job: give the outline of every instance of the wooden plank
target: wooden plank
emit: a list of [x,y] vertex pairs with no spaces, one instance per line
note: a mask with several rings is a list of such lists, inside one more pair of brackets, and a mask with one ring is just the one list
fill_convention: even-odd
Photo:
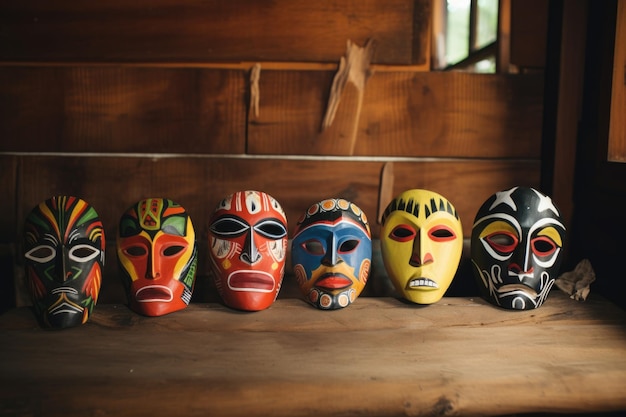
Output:
[[17,193],[18,165],[18,157],[9,155],[4,155],[0,154],[0,193],[5,199],[4,204],[0,204],[0,315],[8,309],[16,306],[15,297],[16,291],[14,283],[14,270],[17,244],[16,237],[19,232],[19,226],[16,220],[16,202],[19,198]]
[[55,152],[216,153],[242,153],[245,148],[245,71],[239,70],[164,68],[134,68],[107,66],[69,67],[48,66],[38,67],[12,67],[0,67],[0,83],[4,91],[0,99],[0,151]]
[[499,310],[479,299],[448,298],[424,308],[392,298],[360,298],[348,308],[331,312],[317,310],[300,300],[278,300],[270,309],[247,315],[216,304],[197,304],[170,315],[156,318],[139,317],[123,305],[98,305],[90,322],[69,332],[51,332],[39,329],[29,309],[14,309],[0,317],[0,337],[11,342],[0,344],[0,411],[7,415],[70,416],[99,415],[133,416],[210,415],[233,416],[296,416],[341,415],[384,416],[411,415],[503,415],[616,411],[626,409],[623,387],[626,383],[626,349],[625,312],[592,295],[586,303],[578,303],[555,291],[540,309],[528,311]]
[[541,68],[545,67],[546,61],[546,57],[548,22],[548,6],[549,2],[545,0],[511,0],[510,63],[521,68]]
[[[42,200],[57,194],[74,194],[90,202],[100,214],[108,236],[114,236],[116,225],[122,213],[137,200],[150,197],[169,197],[187,208],[198,228],[205,228],[213,208],[225,196],[241,189],[255,189],[267,192],[278,200],[286,212],[291,232],[297,218],[314,202],[331,197],[347,198],[361,207],[370,216],[374,235],[379,236],[376,221],[380,176],[384,160],[275,159],[271,158],[167,157],[45,156],[21,156],[19,193],[21,199],[17,202],[18,223],[22,222],[27,213]],[[460,213],[465,233],[469,234],[474,215],[484,200],[496,191],[516,185],[538,186],[539,180],[539,161],[394,161],[393,196],[409,188],[427,188],[448,197]]]
[[550,162],[547,154],[543,157],[551,163],[553,176],[552,185],[552,198],[559,208],[566,227],[569,231],[572,219],[574,206],[573,202],[575,166],[579,124],[582,108],[585,59],[585,50],[579,46],[585,44],[587,32],[586,24],[588,17],[587,2],[578,0],[563,3],[563,19],[560,48],[560,61],[558,69],[558,86],[555,112],[554,151],[554,157]]
[[413,10],[413,46],[412,63],[424,67],[427,72],[430,68],[432,37],[432,31],[433,11],[432,0],[423,1],[421,0],[415,0]]
[[[334,73],[329,70],[309,71],[261,70],[259,84],[259,115],[249,115],[247,152],[258,154],[294,154],[345,155],[351,153],[350,138],[354,124],[358,124],[354,155],[367,155],[494,157],[539,158],[542,115],[542,79],[540,75],[516,76],[497,76],[451,73],[377,72],[366,83],[360,117],[355,121],[355,105],[348,100],[340,102],[333,123],[322,133],[321,127]],[[0,151],[51,152],[215,153],[243,153],[245,149],[247,76],[243,69],[163,68],[100,66],[58,67],[11,67],[0,67],[0,82],[7,92],[0,97],[0,135],[5,139],[0,144]]]
[[[383,72],[374,74],[367,80],[353,155],[386,155],[442,157],[536,158],[540,157],[543,102],[543,78],[542,74],[522,75],[495,75],[452,73]],[[333,78],[328,72],[262,70],[259,83],[260,104],[258,117],[252,115],[248,128],[248,152],[255,154],[289,154],[346,155],[350,131],[340,129],[321,131],[322,118]],[[339,103],[334,123],[341,126],[343,120],[353,120],[354,103]]]
[[609,135],[608,144],[608,160],[615,162],[626,162],[626,122],[623,116],[626,112],[626,1],[619,0],[617,10],[613,70],[610,117]]
[[15,202],[18,197],[17,192],[17,178],[18,158],[14,156],[0,154],[0,195],[4,196],[6,200],[5,204],[0,205],[0,232],[0,243],[8,243],[14,241],[14,237],[17,231],[16,224],[16,210]]
[[374,62],[390,64],[424,63],[429,59],[428,50],[421,47],[429,40],[429,32],[419,29],[427,25],[423,17],[414,29],[414,9],[429,9],[430,0],[381,0],[313,2],[305,0],[284,0],[260,2],[254,0],[214,1],[184,0],[141,0],[130,3],[122,0],[96,1],[78,3],[68,0],[49,2],[34,0],[14,2],[4,0],[0,6],[0,60],[6,61],[147,62],[284,61],[336,62],[343,53],[347,39],[361,45],[373,38],[379,46]]
[[496,64],[496,73],[510,73],[511,53],[511,17],[512,0],[499,0],[498,5],[498,22]]
[[[584,98],[578,132],[578,144],[574,193],[574,214],[572,224],[573,236],[571,240],[570,257],[572,266],[584,258],[590,259],[598,278],[593,285],[599,293],[626,309],[626,282],[617,271],[622,270],[622,258],[626,251],[626,240],[621,238],[626,228],[626,217],[618,216],[611,220],[609,228],[605,217],[606,207],[626,207],[626,164],[607,161],[607,152],[611,111],[611,97],[613,73],[617,62],[614,55],[617,51],[611,46],[615,40],[617,26],[624,21],[617,19],[619,7],[624,6],[623,2],[612,1],[608,2],[586,2],[588,10],[585,78],[584,83]],[[602,244],[591,244],[591,242],[602,242]]]

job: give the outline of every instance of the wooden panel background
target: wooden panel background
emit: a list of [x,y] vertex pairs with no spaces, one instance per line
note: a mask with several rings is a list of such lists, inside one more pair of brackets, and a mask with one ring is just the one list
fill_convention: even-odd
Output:
[[[543,75],[514,76],[455,73],[394,71],[390,72],[375,72],[366,84],[354,155],[517,158],[538,158],[540,153],[543,103]],[[349,129],[321,131],[321,126],[332,78],[330,73],[307,71],[261,71],[259,117],[251,117],[248,133],[248,149],[250,153],[269,154],[294,154],[345,155],[350,154],[348,143]],[[338,113],[346,118],[352,113],[348,103],[346,114]]]
[[[467,237],[477,208],[491,193],[516,185],[540,186],[543,107],[543,74],[504,75],[429,72],[430,0],[304,2],[300,0],[209,2],[195,0],[124,3],[120,1],[79,3],[29,0],[15,4],[0,0],[0,192],[11,197],[0,209],[0,249],[14,257],[13,268],[1,270],[3,280],[16,280],[16,304],[27,304],[22,274],[21,228],[26,215],[39,202],[55,194],[73,194],[88,200],[102,216],[107,236],[107,259],[101,302],[120,302],[124,298],[115,257],[115,230],[121,213],[134,202],[145,197],[170,197],[187,208],[198,232],[201,253],[198,286],[209,287],[205,240],[209,215],[221,197],[241,189],[259,189],[276,197],[287,211],[290,237],[296,220],[309,205],[324,198],[341,197],[354,201],[371,217],[374,238],[378,238],[377,212],[380,198],[381,172],[386,163],[393,163],[395,180],[389,196],[411,188],[427,188],[445,195],[457,206]],[[362,107],[348,96],[343,97],[331,127],[321,131],[333,81],[348,40],[362,47],[368,38],[376,43],[371,75],[365,85]],[[251,69],[256,62],[260,67],[258,115],[251,111]],[[346,147],[347,130],[357,126],[354,150]],[[389,289],[382,283],[379,289],[371,279],[368,292],[375,296]]]
[[114,66],[10,66],[0,68],[0,83],[3,87],[0,104],[3,121],[0,125],[0,134],[4,139],[0,145],[0,150],[30,152],[70,152],[195,153],[243,153],[245,149],[245,71],[222,69],[207,70],[183,68],[134,68]]
[[[107,66],[35,67],[11,67],[0,67],[0,84],[7,86],[0,100],[0,110],[5,120],[0,126],[0,135],[5,138],[0,145],[0,150],[28,152],[117,152],[140,153],[243,153],[247,150],[250,154],[280,154],[349,155],[346,130],[332,128],[320,131],[334,70],[261,70],[259,116],[252,116],[246,130],[246,100],[249,89],[246,70],[224,69],[111,67]],[[366,87],[354,155],[538,158],[541,141],[543,76],[535,74],[522,77],[452,73],[394,71],[374,73]],[[350,118],[353,108],[341,102],[337,118]]]
[[336,0],[317,2],[306,0],[286,0],[264,1],[248,0],[212,1],[184,0],[141,0],[130,2],[119,0],[80,2],[69,0],[54,1],[26,0],[18,2],[2,0],[0,7],[0,59],[7,61],[45,61],[192,62],[239,61],[288,61],[333,62],[344,52],[347,38],[362,45],[367,39],[375,39],[378,45],[375,62],[387,64],[425,64],[429,54],[428,32],[430,0],[370,0],[350,1]]

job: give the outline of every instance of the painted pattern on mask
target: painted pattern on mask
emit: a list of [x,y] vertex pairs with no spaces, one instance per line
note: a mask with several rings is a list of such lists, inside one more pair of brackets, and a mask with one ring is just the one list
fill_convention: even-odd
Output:
[[533,309],[541,306],[547,297],[558,273],[565,234],[565,227],[561,220],[559,212],[549,197],[532,188],[524,187],[515,187],[494,194],[480,208],[476,216],[472,231],[471,246],[471,256],[476,280],[483,293],[484,298],[493,304],[508,309],[522,310]]
[[298,284],[306,300],[320,309],[335,309],[347,307],[359,296],[366,284],[370,272],[372,252],[370,227],[366,215],[358,206],[344,199],[327,199],[312,205],[298,221],[292,242],[292,264]]
[[141,314],[152,316],[159,316],[183,309],[190,303],[194,287],[197,264],[197,250],[193,225],[190,217],[184,208],[170,199],[158,198],[149,198],[140,201],[129,208],[122,216],[119,223],[117,247],[118,259],[124,275],[131,309]]
[[287,239],[287,223],[285,214],[278,201],[268,194],[263,192],[248,190],[234,193],[221,201],[217,206],[211,218],[209,228],[209,237],[210,257],[217,289],[226,306],[242,310],[255,311],[266,309],[275,301],[281,286],[285,268]]
[[389,203],[382,217],[381,242],[381,250],[386,270],[397,291],[407,300],[421,304],[431,304],[440,300],[448,289],[454,277],[460,261],[462,250],[462,226],[456,209],[446,198],[432,191],[417,189],[405,191]]
[[104,229],[95,209],[82,199],[71,196],[55,196],[41,203],[31,211],[25,222],[24,238],[26,274],[36,315],[43,327],[61,328],[72,327],[86,322],[96,304],[102,281],[102,269],[105,257],[105,244]]

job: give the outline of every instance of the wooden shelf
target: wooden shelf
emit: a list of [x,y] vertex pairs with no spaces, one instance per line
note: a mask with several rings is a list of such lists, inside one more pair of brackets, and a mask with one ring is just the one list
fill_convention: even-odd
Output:
[[217,303],[192,304],[185,310],[158,318],[141,317],[122,305],[98,305],[88,324],[59,332],[39,328],[29,308],[14,308],[0,317],[0,415],[73,416],[168,416],[223,415],[227,416],[392,415],[495,415],[538,412],[572,413],[626,410],[626,312],[593,294],[582,304],[554,290],[544,306],[534,311],[509,311],[496,308],[477,298],[446,298],[428,307],[409,304],[394,298],[361,297],[345,310],[320,311],[297,299],[279,299],[269,310],[253,313],[236,312]]

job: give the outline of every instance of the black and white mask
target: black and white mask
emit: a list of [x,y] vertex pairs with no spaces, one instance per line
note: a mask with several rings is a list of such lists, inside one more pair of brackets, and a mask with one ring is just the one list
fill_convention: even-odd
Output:
[[498,192],[485,201],[476,215],[472,230],[471,243],[471,256],[475,277],[485,299],[493,304],[507,309],[526,310],[540,307],[546,299],[558,273],[565,234],[565,228],[557,208],[549,197],[532,188],[524,187],[515,187],[508,190]]

